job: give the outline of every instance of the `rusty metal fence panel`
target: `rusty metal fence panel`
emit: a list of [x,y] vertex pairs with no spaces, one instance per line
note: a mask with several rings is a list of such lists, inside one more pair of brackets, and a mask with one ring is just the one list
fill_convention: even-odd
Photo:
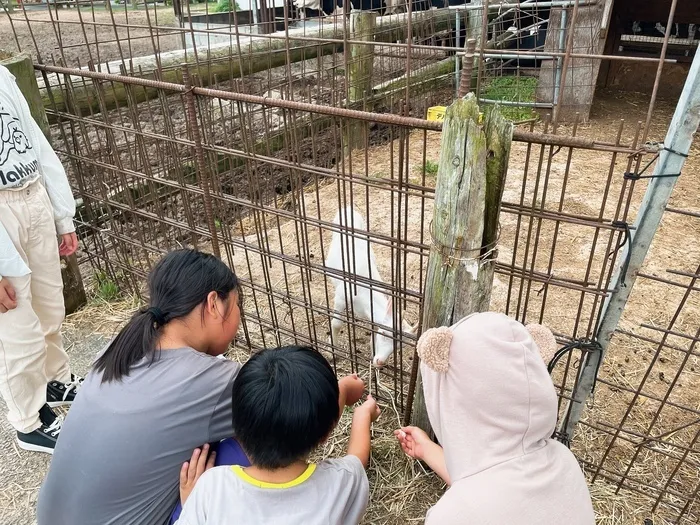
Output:
[[[460,59],[470,18],[439,10],[380,18],[374,43],[352,41],[346,17],[338,16],[321,31],[311,24],[268,35],[270,20],[236,26],[237,12],[230,12],[231,28],[195,27],[150,4],[137,11],[88,3],[81,9],[62,9],[58,2],[42,12],[27,5],[7,16],[19,48],[33,52],[45,91],[54,144],[66,166],[77,197],[83,268],[88,286],[112,282],[124,293],[141,294],[144,279],[155,260],[170,249],[188,245],[216,253],[236,271],[245,286],[244,324],[237,345],[249,351],[288,343],[314,344],[329,357],[339,372],[358,372],[370,380],[373,393],[404,411],[412,398],[415,337],[393,329],[397,351],[384,369],[370,371],[370,339],[382,326],[333,307],[332,276],[355,285],[367,282],[325,267],[336,211],[352,204],[366,219],[369,233],[355,237],[369,240],[381,273],[370,280],[373,289],[392,298],[394,319],[420,320],[436,171],[439,160],[440,124],[423,120],[428,106],[449,103],[458,83],[455,60]],[[562,125],[553,101],[538,120],[532,105],[512,105],[529,112],[516,132],[504,194],[492,308],[526,321],[551,326],[561,344],[593,337],[618,253],[641,200],[643,183],[623,177],[626,172],[639,173],[648,159],[650,133],[656,98],[655,92],[641,115],[597,131],[577,117]],[[571,445],[593,481],[606,480],[667,523],[698,523],[700,398],[697,393],[698,291],[698,192],[684,184],[686,195],[670,209],[660,238],[663,245],[688,248],[655,252],[639,284],[638,300],[649,308],[631,307],[600,374],[596,395]],[[531,78],[520,62],[535,58],[539,49],[479,47],[474,87],[483,100],[502,77]],[[485,2],[470,22],[491,40],[540,27],[552,3],[528,2],[538,9],[515,9],[513,18],[493,18],[493,2]],[[358,103],[349,103],[348,71],[355,65],[351,46],[373,46],[372,93]],[[556,67],[567,79],[602,57],[566,44],[539,59],[550,61],[551,90],[556,84]],[[563,412],[575,384],[581,354],[573,353],[553,372]],[[557,8],[573,20],[589,3],[576,1]],[[342,339],[329,341],[331,318],[343,320]],[[523,102],[519,79],[513,86],[512,102]],[[349,153],[348,135],[360,147]],[[395,20],[409,21],[399,32]]]

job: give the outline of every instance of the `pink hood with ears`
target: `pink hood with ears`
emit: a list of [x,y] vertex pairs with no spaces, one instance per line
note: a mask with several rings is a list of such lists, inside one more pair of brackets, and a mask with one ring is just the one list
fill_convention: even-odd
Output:
[[[466,317],[452,327],[429,330],[422,336],[418,346],[426,403],[431,424],[444,450],[446,465],[453,485],[428,515],[426,524],[530,525],[541,524],[593,525],[594,517],[591,502],[584,477],[572,453],[562,444],[549,438],[555,429],[557,413],[557,395],[540,353],[551,355],[551,348],[539,348],[530,333],[522,324],[501,314],[482,313]],[[549,340],[539,327],[533,333],[540,343]]]

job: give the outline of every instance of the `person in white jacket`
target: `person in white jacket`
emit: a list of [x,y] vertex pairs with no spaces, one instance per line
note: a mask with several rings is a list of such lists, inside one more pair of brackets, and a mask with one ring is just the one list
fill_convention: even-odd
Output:
[[66,256],[73,254],[78,246],[73,219],[75,212],[75,202],[62,164],[32,117],[27,103],[8,69],[0,65],[0,392],[8,408],[8,419],[17,432],[18,444],[22,449],[52,453],[61,428],[61,419],[54,414],[51,407],[71,404],[82,380],[71,373],[67,355],[63,347],[60,329],[65,313],[59,255]]

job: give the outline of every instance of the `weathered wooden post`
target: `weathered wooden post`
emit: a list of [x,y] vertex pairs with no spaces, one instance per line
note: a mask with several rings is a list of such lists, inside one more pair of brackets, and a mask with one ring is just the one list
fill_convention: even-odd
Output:
[[[463,99],[459,99],[447,108],[443,127],[439,167],[436,184],[433,217],[430,227],[431,250],[429,258],[424,297],[422,325],[423,330],[439,326],[449,326],[466,315],[487,310],[489,306],[497,251],[498,231],[498,217],[508,163],[514,125],[502,116],[497,106],[486,111],[483,127],[479,125],[479,108],[474,94],[469,94]],[[418,374],[413,405],[412,423],[426,430],[430,430],[422,389],[422,383]],[[417,355],[414,360],[417,366]]]
[[472,0],[469,4],[470,9],[467,12],[467,18],[466,25],[468,29],[467,32],[467,38],[477,40],[477,46],[481,46],[481,41],[483,21],[483,17],[486,16],[484,12],[485,7],[479,8],[479,6],[483,6],[485,0]]
[[[32,116],[39,126],[49,142],[51,141],[49,124],[37,82],[31,58],[25,54],[18,54],[0,62],[14,75],[18,86],[28,103]],[[87,300],[82,279],[80,272],[76,254],[62,258],[62,274],[64,287],[63,291],[66,313],[72,313],[85,304]]]
[[[374,57],[374,46],[370,44],[374,39],[377,13],[368,11],[351,12],[350,22],[351,32],[350,36],[352,40],[367,42],[369,44],[350,44],[350,59],[347,72],[348,94],[348,104],[352,107],[356,107],[365,111],[370,111],[372,106],[371,98],[373,93],[372,76]],[[367,123],[357,120],[349,120],[346,128],[345,151],[348,155],[353,149],[364,147],[364,130]]]

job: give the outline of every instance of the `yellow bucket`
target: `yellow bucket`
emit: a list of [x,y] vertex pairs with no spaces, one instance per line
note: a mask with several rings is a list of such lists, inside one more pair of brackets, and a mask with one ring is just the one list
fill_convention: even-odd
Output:
[[446,106],[434,106],[428,108],[427,113],[427,120],[430,121],[440,121],[440,122],[444,121]]
[[[441,122],[444,121],[446,109],[446,106],[433,106],[428,108],[427,113],[427,121],[437,121]],[[483,112],[479,113],[478,123],[481,124],[483,123]]]

